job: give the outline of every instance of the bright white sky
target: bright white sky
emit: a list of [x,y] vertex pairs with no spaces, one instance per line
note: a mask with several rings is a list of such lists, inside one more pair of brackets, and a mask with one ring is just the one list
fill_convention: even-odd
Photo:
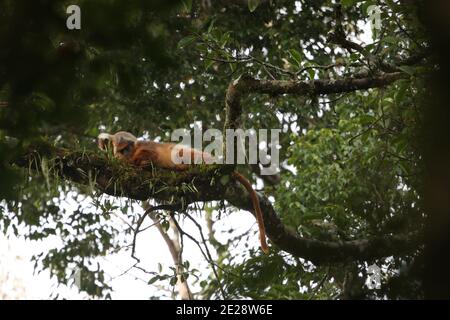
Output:
[[[60,298],[73,299],[87,299],[86,295],[80,294],[75,286],[71,287],[57,286],[56,279],[51,279],[48,270],[38,274],[34,274],[33,262],[30,260],[32,256],[59,245],[59,241],[54,238],[47,239],[43,241],[28,241],[12,236],[8,239],[0,233],[0,299],[46,299],[58,292]],[[146,283],[150,276],[135,269],[119,277],[127,269],[135,263],[128,251],[109,256],[101,260],[101,265],[111,279],[109,283],[113,288],[112,299],[147,299],[151,296],[167,297],[169,293]],[[150,271],[158,271],[158,263],[163,264],[163,273],[169,273],[168,268],[173,265],[170,254],[164,241],[156,228],[151,228],[139,234],[136,249],[136,254],[141,260],[141,266]],[[254,217],[249,213],[242,210],[225,217],[215,223],[216,237],[219,241],[224,242],[230,237],[243,233],[252,227],[252,231],[257,232],[257,228]],[[196,267],[206,276],[210,272],[197,246],[188,239],[185,239],[184,259],[191,261],[191,267]],[[366,44],[372,42],[372,33],[369,25],[362,22],[357,26],[365,32],[358,40]],[[198,229],[191,223],[185,223],[183,229],[190,234],[199,238]],[[258,237],[255,232],[250,238],[252,242],[249,246],[258,247]],[[198,222],[202,224],[205,235],[207,232],[203,215],[197,215]],[[236,253],[249,251],[242,244],[235,249]],[[227,232],[232,226],[235,230],[231,235]],[[76,207],[69,204],[66,208],[70,210]],[[191,290],[195,293],[197,288],[191,286]],[[215,251],[210,248],[212,255]]]
[[[28,241],[12,236],[8,239],[0,234],[0,298],[9,298],[44,299],[49,298],[51,294],[59,293],[61,298],[74,299],[83,299],[87,296],[79,293],[76,287],[57,286],[56,279],[51,279],[48,270],[34,275],[33,264],[30,260],[33,255],[43,252],[60,245],[60,241],[55,237],[39,241]],[[130,251],[124,251],[106,257],[99,260],[106,273],[112,279],[109,283],[113,288],[112,299],[147,299],[152,296],[168,297],[169,293],[160,290],[155,286],[149,286],[146,282],[152,277],[134,268],[122,276],[121,274],[134,264],[135,260],[130,255]],[[136,246],[136,254],[141,260],[140,266],[149,271],[158,271],[158,262],[163,265],[163,273],[170,273],[169,267],[174,265],[166,245],[157,229],[153,227],[139,234]],[[254,217],[249,212],[240,211],[223,217],[214,225],[217,240],[224,242],[230,236],[226,231],[232,227],[237,230],[231,234],[235,235],[243,233],[250,229],[257,231]],[[201,253],[196,245],[185,237],[183,257],[191,262],[191,266],[201,270],[203,277],[210,273]],[[183,230],[200,240],[199,231],[193,223],[186,219],[182,224]],[[204,234],[208,235],[203,215],[197,215],[197,222],[202,224]],[[256,247],[258,243],[258,237],[256,233],[252,238],[250,246]],[[64,209],[73,210],[77,206],[67,205]],[[243,246],[239,246],[236,251],[244,252]],[[214,249],[210,247],[211,254],[214,258]],[[195,286],[191,286],[191,290],[195,293]],[[162,285],[158,282],[154,285]]]

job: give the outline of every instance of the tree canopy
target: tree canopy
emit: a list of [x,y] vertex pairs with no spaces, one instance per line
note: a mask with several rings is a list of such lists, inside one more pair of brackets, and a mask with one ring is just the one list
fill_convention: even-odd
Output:
[[[82,271],[82,290],[93,297],[108,297],[112,291],[101,267],[91,267],[96,258],[124,249],[134,255],[136,236],[146,219],[159,229],[174,259],[173,275],[166,275],[157,270],[146,270],[149,284],[175,285],[182,298],[329,299],[423,298],[424,231],[428,209],[424,200],[424,128],[429,75],[437,68],[430,49],[430,37],[420,17],[421,1],[367,0],[320,0],[116,1],[22,1],[0,0],[0,199],[0,229],[7,235],[15,234],[34,241],[56,236],[63,245],[35,257],[37,269],[48,269],[62,284],[72,281],[74,266]],[[197,166],[183,173],[157,169],[139,169],[128,166],[97,150],[96,138],[99,133],[123,130],[154,140],[169,141],[171,132],[179,128],[191,129],[201,123],[202,130],[280,128],[280,173],[269,176],[261,175],[261,165],[240,165],[236,167],[257,187],[271,249],[269,256],[251,246],[241,255],[232,254],[234,248],[257,234],[232,234],[225,244],[215,239],[213,224],[220,224],[222,215],[253,210],[248,193],[229,177],[235,166]],[[183,241],[195,240],[209,266],[208,275],[200,280],[196,264],[182,249]],[[68,30],[66,7],[76,3],[81,9],[81,30]],[[373,288],[365,284],[372,265],[381,267],[381,286]],[[183,230],[183,220],[193,221],[201,231],[194,237]],[[370,6],[379,10],[381,28],[371,28]],[[73,212],[68,212],[62,202],[72,198],[81,205]],[[113,219],[114,211],[134,222],[126,227]],[[189,284],[199,284],[199,292],[190,292]],[[207,222],[208,230],[202,232],[199,220]],[[141,214],[135,212],[134,205],[143,207]],[[143,268],[137,256],[135,268]],[[126,228],[125,240],[118,236]],[[92,206],[82,205],[87,198]]]

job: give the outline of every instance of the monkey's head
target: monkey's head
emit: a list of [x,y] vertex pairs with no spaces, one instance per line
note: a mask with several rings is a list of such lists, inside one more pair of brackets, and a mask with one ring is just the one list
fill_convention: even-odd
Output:
[[128,160],[132,156],[135,146],[135,142],[138,140],[135,136],[128,132],[120,131],[112,135],[107,133],[101,133],[98,137],[98,145],[101,150],[108,150],[108,148],[113,147],[113,156],[122,160]]

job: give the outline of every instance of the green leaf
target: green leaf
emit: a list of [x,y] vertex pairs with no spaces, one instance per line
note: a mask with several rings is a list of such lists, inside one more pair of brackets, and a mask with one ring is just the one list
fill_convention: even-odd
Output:
[[368,0],[364,2],[361,7],[362,9],[363,14],[365,14],[366,16],[368,8],[373,5],[376,5],[376,1],[372,0]]
[[205,71],[209,70],[214,64],[216,62],[213,60],[207,60],[206,64],[205,65]]
[[165,232],[166,230],[166,233],[169,229],[170,225],[168,221],[163,221],[162,220],[161,225]]
[[375,117],[373,115],[365,114],[364,114],[359,117],[359,121],[361,125],[365,125],[373,123],[375,121]]
[[214,27],[215,22],[216,20],[214,19],[210,22],[207,32],[209,35],[212,31]]
[[155,276],[151,278],[148,282],[148,284],[152,284],[161,279],[160,278],[159,276]]
[[395,95],[395,99],[397,104],[401,102],[405,99],[406,95],[407,92],[410,86],[410,83],[407,81],[402,81],[399,85],[399,87]]
[[237,68],[237,64],[235,63],[230,63],[228,64],[232,73],[233,73],[235,72]]
[[178,43],[178,48],[184,48],[188,46],[193,43],[196,39],[196,37],[194,36],[188,36],[186,37],[181,39]]
[[408,74],[409,75],[414,75],[415,73],[415,69],[414,67],[406,66],[402,66],[398,67],[400,70]]
[[356,0],[342,0],[341,3],[343,7],[348,7],[353,6],[356,2]]
[[225,175],[221,177],[220,181],[222,185],[225,185],[229,182],[230,178],[228,175]]
[[301,56],[300,52],[299,52],[295,49],[291,49],[288,51],[290,55],[299,66],[301,65],[302,56]]
[[399,41],[399,39],[395,37],[391,36],[386,36],[388,37],[384,37],[382,40],[387,43],[395,45],[398,45]]
[[250,12],[254,12],[259,5],[260,4],[260,0],[248,0],[248,7]]
[[192,8],[192,5],[193,1],[191,0],[184,0],[182,1],[183,9],[186,12],[190,12]]

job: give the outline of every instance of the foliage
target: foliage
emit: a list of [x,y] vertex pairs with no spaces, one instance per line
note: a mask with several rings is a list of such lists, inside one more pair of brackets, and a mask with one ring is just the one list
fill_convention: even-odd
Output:
[[[127,242],[118,236],[123,230],[110,220],[112,212],[121,210],[122,214],[136,220],[132,202],[126,200],[118,207],[91,188],[45,175],[38,175],[11,165],[11,161],[36,140],[42,139],[77,150],[95,150],[95,138],[100,131],[126,130],[155,139],[169,140],[171,129],[188,128],[201,120],[204,129],[223,127],[225,91],[231,81],[245,73],[261,79],[332,79],[351,76],[363,69],[376,67],[372,57],[378,57],[391,65],[422,50],[426,44],[412,9],[390,0],[342,1],[344,17],[341,26],[350,39],[362,34],[361,22],[367,21],[366,8],[372,4],[379,4],[382,12],[382,29],[365,48],[365,54],[347,51],[329,41],[329,32],[336,29],[336,0],[275,1],[206,1],[61,1],[20,1],[0,0],[0,101],[7,101],[9,106],[0,108],[0,197],[0,226],[5,233],[14,233],[33,240],[54,237],[60,240],[60,246],[36,257],[36,267],[48,269],[62,283],[70,282],[72,268],[81,267],[85,291],[92,296],[106,297],[111,290],[96,259],[121,249]],[[281,157],[284,163],[279,185],[264,185],[264,194],[275,198],[275,206],[284,223],[304,236],[329,241],[348,240],[421,231],[424,212],[420,197],[420,158],[417,152],[417,130],[422,120],[417,98],[421,93],[425,65],[401,67],[410,77],[385,88],[315,97],[249,95],[244,102],[244,128],[282,128]],[[317,266],[275,249],[267,257],[252,249],[237,256],[229,253],[246,235],[225,245],[210,241],[218,254],[219,275],[227,297],[263,299],[325,299],[345,297],[344,282],[349,273],[357,274],[359,290],[352,297],[420,298],[420,288],[404,290],[414,275],[394,276],[413,265],[418,252],[376,261],[351,262],[337,265]],[[383,275],[389,285],[378,292],[363,287],[367,266],[373,263],[384,266]],[[65,7],[69,4],[79,4],[82,11],[82,30],[67,31]],[[217,279],[211,274],[201,285],[200,297],[220,297]],[[90,207],[79,206],[74,212],[65,212],[61,205],[64,200],[82,204],[82,198],[92,202]],[[153,269],[150,284],[158,280],[175,285],[174,276],[156,275]],[[129,241],[132,230],[126,229]]]

